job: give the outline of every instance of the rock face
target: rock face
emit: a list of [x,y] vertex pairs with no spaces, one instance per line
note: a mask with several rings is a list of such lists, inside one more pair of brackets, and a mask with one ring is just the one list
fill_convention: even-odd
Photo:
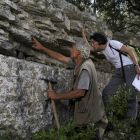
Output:
[[134,46],[132,47],[136,47],[140,48],[140,35],[135,35],[131,33],[122,33],[124,34],[120,33],[115,33],[114,36],[115,39],[119,40],[124,43],[130,45]]
[[[100,21],[98,22],[95,16],[91,15],[91,14],[79,11],[76,7],[69,3],[64,0],[42,0],[38,1],[34,0],[26,1],[28,0],[18,0],[14,1],[6,0],[1,0],[0,3],[0,40],[0,49],[3,54],[21,58],[26,58],[30,56],[35,57],[39,57],[37,53],[31,48],[31,39],[33,36],[37,38],[46,46],[56,50],[61,50],[65,45],[65,47],[70,45],[74,42],[77,37],[81,37],[81,33],[80,29],[82,24],[84,24],[88,27],[89,31],[102,30],[108,32],[107,26]],[[20,51],[20,56],[18,55]]]
[[28,62],[24,60],[19,60],[11,57],[7,57],[2,55],[0,55],[0,121],[1,125],[5,125],[6,127],[11,126],[12,126],[11,130],[13,131],[11,132],[16,132],[24,137],[29,133],[34,132],[38,130],[47,126],[51,125],[52,121],[52,113],[49,102],[46,102],[47,98],[47,93],[46,91],[48,87],[47,84],[44,79],[50,77],[57,80],[58,83],[53,88],[57,90],[58,89],[62,91],[64,90],[68,90],[71,88],[71,84],[73,80],[72,77],[72,71],[67,70],[62,68],[60,69],[52,67],[47,66],[43,64],[42,65],[34,62]]
[[[46,102],[47,96],[46,90],[48,87],[47,83],[43,79],[50,76],[57,79],[58,83],[53,88],[58,91],[67,91],[71,89],[73,81],[73,71],[65,68],[67,67],[63,64],[50,58],[46,55],[33,49],[32,46],[31,38],[35,37],[45,46],[53,50],[60,52],[68,57],[70,52],[66,50],[77,38],[81,38],[81,33],[80,29],[82,24],[85,24],[89,31],[99,31],[104,30],[107,34],[111,34],[104,22],[97,20],[95,16],[88,13],[79,11],[76,7],[70,4],[63,0],[0,0],[0,133],[3,133],[8,127],[11,132],[21,136],[26,139],[29,138],[29,134],[37,131],[52,124],[52,112],[49,104]],[[101,72],[102,74],[98,71],[99,76],[103,74],[104,75],[103,79],[99,77],[99,84],[101,91],[104,85],[108,80],[111,75],[105,72]],[[65,103],[62,104],[65,106]]]

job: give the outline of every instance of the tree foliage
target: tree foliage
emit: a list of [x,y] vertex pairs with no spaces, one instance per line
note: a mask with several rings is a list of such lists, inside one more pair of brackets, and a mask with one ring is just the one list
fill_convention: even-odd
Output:
[[102,15],[104,19],[110,27],[114,32],[118,31],[127,30],[136,33],[139,31],[140,31],[140,1],[136,0],[96,0],[96,4],[98,12]]
[[77,6],[80,10],[84,10],[89,8],[89,7],[94,9],[93,11],[97,13],[101,16],[103,17],[103,18],[107,23],[112,30],[112,31],[116,32],[117,31],[123,31],[125,30],[136,33],[140,32],[140,1],[138,0],[94,0],[94,2],[91,2],[91,0],[66,0],[71,3],[72,3]]

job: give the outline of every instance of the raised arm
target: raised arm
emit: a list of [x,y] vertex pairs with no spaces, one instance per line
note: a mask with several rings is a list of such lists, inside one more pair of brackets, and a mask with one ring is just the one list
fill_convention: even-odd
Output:
[[87,48],[88,46],[90,50],[93,51],[93,48],[88,41],[86,35],[86,31],[84,27],[81,28],[82,34],[83,39],[87,46]]
[[84,96],[86,91],[81,89],[77,89],[67,92],[59,93],[55,93],[55,91],[54,90],[50,90],[46,91],[48,92],[48,97],[54,100],[66,100],[79,98]]
[[61,62],[66,63],[68,62],[69,57],[67,57],[59,53],[49,49],[43,46],[36,38],[32,38],[33,48],[34,48],[38,50],[46,53],[51,57]]

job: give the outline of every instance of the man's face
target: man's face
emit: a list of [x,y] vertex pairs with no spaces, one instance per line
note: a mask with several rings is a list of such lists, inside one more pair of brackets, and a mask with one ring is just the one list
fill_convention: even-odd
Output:
[[96,41],[92,39],[90,45],[91,43],[91,45],[94,49],[95,51],[99,51],[103,50],[102,46]]
[[80,51],[74,46],[73,45],[71,52],[71,56],[73,59],[78,58],[79,54],[80,56]]

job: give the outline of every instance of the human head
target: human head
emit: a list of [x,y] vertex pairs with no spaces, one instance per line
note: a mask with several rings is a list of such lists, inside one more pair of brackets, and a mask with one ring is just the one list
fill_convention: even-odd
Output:
[[84,59],[84,60],[89,58],[90,54],[90,49],[87,47],[79,43],[75,43],[73,46],[73,57],[76,58],[80,55],[81,55],[81,58]]
[[84,60],[89,58],[90,54],[90,49],[87,47],[86,46],[77,44],[76,47],[78,51],[79,49],[81,56]]
[[96,32],[90,35],[90,39],[92,43],[93,44],[91,44],[94,49],[103,49],[103,48],[106,44],[108,40],[107,41],[107,37],[103,34],[98,32]]

